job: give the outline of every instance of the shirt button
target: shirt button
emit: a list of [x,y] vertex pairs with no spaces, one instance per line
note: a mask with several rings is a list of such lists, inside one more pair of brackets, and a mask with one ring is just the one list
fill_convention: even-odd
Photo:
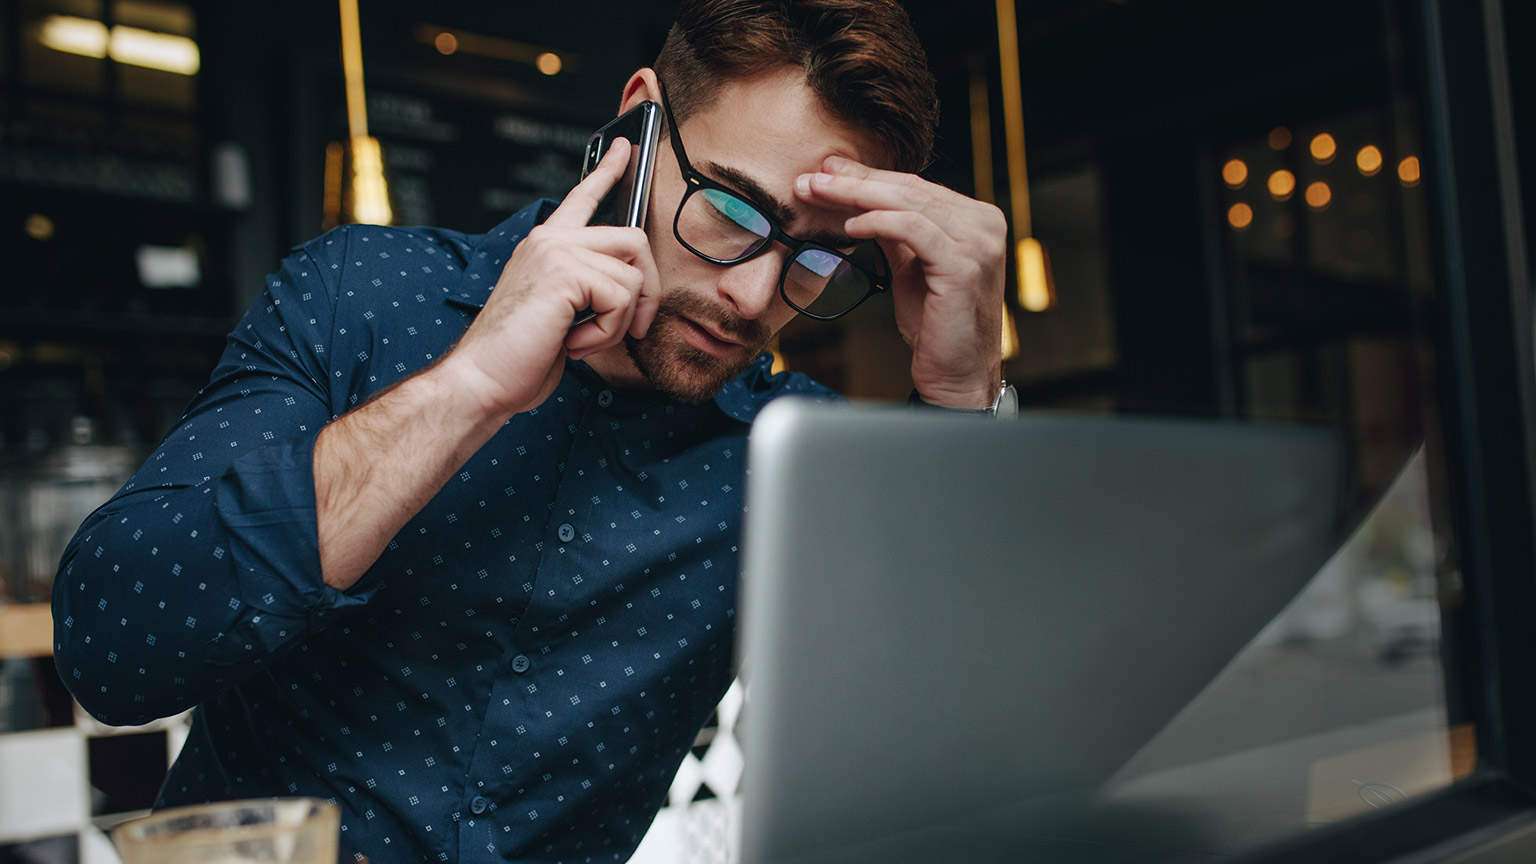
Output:
[[561,542],[571,542],[575,537],[575,530],[573,526],[568,523],[563,523],[558,528],[558,536]]
[[472,799],[470,806],[471,812],[476,815],[483,814],[487,809],[489,802],[484,796],[477,796]]
[[525,655],[519,654],[514,657],[512,661],[512,667],[513,671],[520,674],[524,673],[530,668],[531,662],[529,658]]
[[600,407],[606,408],[611,406],[615,398],[610,390],[605,389],[598,392],[597,401]]

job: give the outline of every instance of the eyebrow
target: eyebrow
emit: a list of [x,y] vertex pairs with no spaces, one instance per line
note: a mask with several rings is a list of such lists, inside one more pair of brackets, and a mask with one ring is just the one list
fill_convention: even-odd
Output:
[[[783,225],[794,222],[794,214],[789,205],[770,193],[760,184],[749,176],[736,169],[712,161],[704,164],[723,182],[729,183],[746,195],[749,201],[768,213],[783,231]],[[795,238],[835,249],[851,249],[861,242],[839,232],[820,231]]]

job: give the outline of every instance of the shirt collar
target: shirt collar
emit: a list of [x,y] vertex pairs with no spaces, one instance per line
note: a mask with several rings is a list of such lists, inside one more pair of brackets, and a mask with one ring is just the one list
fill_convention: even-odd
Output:
[[[532,229],[546,220],[560,202],[549,199],[540,199],[521,209],[489,232],[460,244],[465,260],[462,276],[457,285],[445,289],[445,300],[452,304],[477,310],[483,308],[514,248]],[[764,405],[775,397],[791,393],[824,396],[827,392],[803,377],[782,373],[772,374],[773,356],[765,351],[744,371],[726,384],[712,401],[726,416],[749,425]]]
[[517,212],[486,234],[471,238],[461,247],[466,259],[458,285],[445,289],[447,302],[477,310],[484,306],[515,246],[535,227],[547,219],[560,202],[549,199],[538,199]]

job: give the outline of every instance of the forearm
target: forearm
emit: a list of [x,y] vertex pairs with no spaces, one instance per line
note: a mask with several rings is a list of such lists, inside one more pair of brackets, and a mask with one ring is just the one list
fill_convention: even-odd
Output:
[[313,465],[317,527],[322,576],[327,586],[344,591],[352,587],[378,558],[395,535],[508,419],[477,401],[459,377],[463,372],[447,357],[444,362],[415,374],[327,426],[316,440]]
[[[342,595],[320,585],[313,533],[313,510],[307,485],[312,437],[253,451],[199,485],[127,490],[87,520],[65,551],[53,594],[56,663],[80,703],[101,721],[134,725],[182,711],[263,669],[300,640],[367,598]],[[170,462],[179,454],[173,440],[160,448]],[[154,458],[135,479],[158,474]],[[208,436],[176,435],[178,440]]]

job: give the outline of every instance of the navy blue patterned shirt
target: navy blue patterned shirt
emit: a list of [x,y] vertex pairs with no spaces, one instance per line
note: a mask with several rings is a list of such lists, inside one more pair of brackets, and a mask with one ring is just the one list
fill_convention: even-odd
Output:
[[786,393],[828,394],[804,376],[770,374],[767,354],[707,403],[685,406],[652,393],[612,390],[587,366],[573,361],[549,401],[510,420],[398,534],[358,585],[343,593],[323,584],[319,564],[311,459],[315,437],[327,423],[446,352],[485,302],[515,244],[553,205],[540,201],[482,237],[434,229],[353,227],[336,230],[293,251],[230,337],[223,359],[180,423],[118,494],[84,523],[65,554],[54,590],[56,663],[80,702],[103,722],[132,725],[195,707],[191,736],[162,788],[160,806],[233,798],[308,795],[335,800],[343,809],[343,845],[379,861],[608,861],[625,859],[639,842],[695,734],[731,681],[739,533],[748,425],[765,401]]

